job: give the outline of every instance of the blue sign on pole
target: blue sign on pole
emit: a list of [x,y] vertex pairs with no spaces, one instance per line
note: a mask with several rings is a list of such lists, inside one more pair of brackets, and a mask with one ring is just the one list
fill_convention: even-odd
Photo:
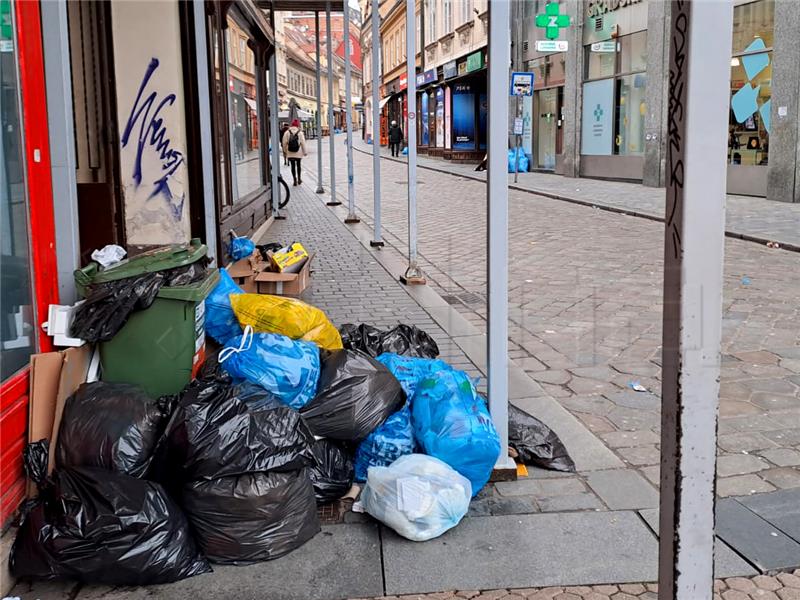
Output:
[[534,78],[534,74],[525,72],[515,72],[511,74],[510,96],[532,96],[533,92]]

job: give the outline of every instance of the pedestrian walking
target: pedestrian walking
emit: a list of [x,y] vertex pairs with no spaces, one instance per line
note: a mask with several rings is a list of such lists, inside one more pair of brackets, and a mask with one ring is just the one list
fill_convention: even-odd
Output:
[[239,121],[234,129],[233,133],[235,148],[235,159],[244,159],[245,133],[242,125]]
[[[283,140],[285,133],[289,127],[289,123],[283,122],[280,127],[280,140]],[[288,158],[283,150],[282,146],[281,149],[282,153],[283,151],[284,165],[288,167],[289,163]]]
[[390,126],[388,136],[392,156],[399,156],[400,152],[400,146],[404,139],[404,134],[402,129],[398,126],[397,122],[393,120]]
[[294,119],[289,127],[283,135],[282,144],[284,155],[288,158],[291,168],[294,186],[302,184],[301,165],[302,158],[307,156],[304,134],[300,128],[300,124],[298,119]]

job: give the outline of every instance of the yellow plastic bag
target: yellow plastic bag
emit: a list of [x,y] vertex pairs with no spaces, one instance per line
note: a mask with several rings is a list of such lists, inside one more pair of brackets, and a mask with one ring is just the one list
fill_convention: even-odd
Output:
[[320,309],[293,298],[260,294],[235,294],[230,296],[231,305],[236,316],[242,327],[249,325],[257,332],[282,334],[293,339],[301,339],[314,342],[322,348],[331,350],[344,348],[339,332]]

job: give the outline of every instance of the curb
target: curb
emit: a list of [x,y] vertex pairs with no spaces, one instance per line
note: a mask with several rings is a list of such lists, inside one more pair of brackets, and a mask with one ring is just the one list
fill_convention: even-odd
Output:
[[[631,216],[656,222],[664,223],[663,217],[630,209],[611,206],[550,192],[525,188],[515,184],[509,184],[508,188],[513,190],[579,205],[593,208],[627,216]],[[725,229],[725,237],[756,243],[763,245],[774,242],[774,240],[753,235]],[[484,183],[484,179],[468,174],[454,173],[445,169],[431,166],[417,164],[419,168],[456,177],[460,177]],[[800,245],[789,243],[779,242],[782,250],[800,253]],[[406,161],[381,155],[382,159],[406,165]],[[372,157],[372,153],[353,146],[354,150]]]

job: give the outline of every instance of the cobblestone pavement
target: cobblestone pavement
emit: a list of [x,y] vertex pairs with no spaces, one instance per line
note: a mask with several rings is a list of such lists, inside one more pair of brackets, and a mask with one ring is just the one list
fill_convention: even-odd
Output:
[[[510,191],[509,270],[510,356],[614,451],[629,467],[606,476],[580,478],[589,487],[566,495],[595,492],[608,508],[640,508],[652,505],[628,506],[614,491],[635,489],[650,498],[645,481],[658,484],[663,224],[517,191]],[[736,496],[800,486],[800,258],[800,254],[730,238],[726,242],[718,478],[719,496]],[[419,245],[421,262],[431,285],[479,329],[485,329],[486,207],[485,184],[465,178],[420,169],[418,192]],[[405,253],[407,244],[406,165],[382,159],[384,241]],[[354,151],[355,188],[359,214],[369,223],[372,217],[372,157]],[[337,158],[337,182],[347,181],[344,144]],[[581,495],[575,507],[591,508],[596,503]],[[345,201],[346,187],[339,182],[338,192]],[[635,392],[630,386],[639,383],[647,392]],[[316,172],[315,159],[307,163]],[[327,154],[324,178],[327,182]]]
[[[663,220],[665,201],[664,189],[646,187],[640,184],[628,182],[569,178],[549,173],[518,173],[518,183],[513,184],[513,175],[509,175],[509,186],[525,191],[530,191],[579,203],[586,203]],[[769,241],[776,241],[800,249],[800,204],[769,201],[763,198],[728,194],[726,209],[726,230],[734,236]],[[485,181],[486,172],[475,172],[473,164],[454,164],[443,159],[419,155],[418,166],[456,174],[474,180]],[[356,147],[371,153],[372,147],[358,140]],[[384,148],[382,154],[389,156],[388,150]]]
[[[459,591],[401,596],[383,596],[374,600],[658,600],[658,585],[652,583],[584,586],[566,587],[553,587],[534,589],[501,589],[481,591]],[[793,573],[782,573],[774,577],[761,575],[753,578],[738,577],[714,581],[714,600],[800,600],[800,569]]]

